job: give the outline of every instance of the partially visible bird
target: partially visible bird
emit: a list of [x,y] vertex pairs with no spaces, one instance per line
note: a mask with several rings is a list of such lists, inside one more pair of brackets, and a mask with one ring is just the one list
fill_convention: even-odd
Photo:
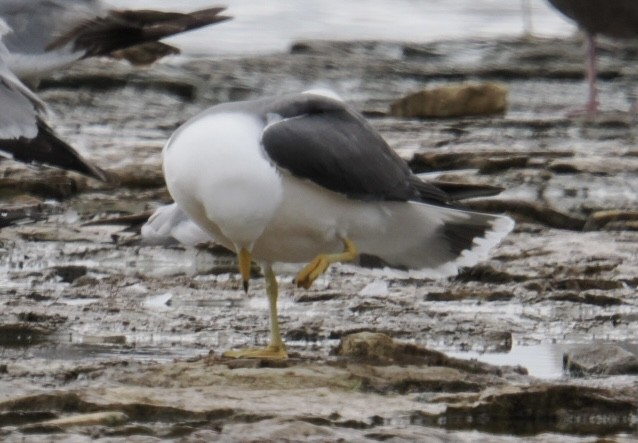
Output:
[[523,25],[523,38],[527,39],[532,37],[533,33],[533,29],[532,10],[530,0],[522,0],[521,6]]
[[[117,52],[117,57],[128,57],[121,50],[142,44],[151,45],[151,50],[145,54],[154,53],[159,57],[168,53],[176,53],[180,50],[157,41],[163,38],[230,19],[230,16],[220,15],[225,7],[216,7],[187,13],[169,12],[150,10],[121,10],[109,9],[99,0],[0,0],[0,16],[14,31],[4,39],[9,52],[6,62],[12,71],[24,81],[35,82],[47,74],[81,59],[93,56],[108,55]],[[145,62],[153,60],[154,56]]]
[[0,18],[0,154],[21,162],[28,163],[44,164],[78,172],[102,181],[108,181],[112,178],[105,172],[84,159],[76,150],[59,138],[43,119],[42,115],[46,112],[46,106],[30,89],[21,82],[7,66],[5,61],[8,53],[2,38],[10,29],[4,21]]
[[188,246],[194,246],[200,244],[209,242],[213,240],[209,234],[204,231],[187,216],[179,207],[175,202],[168,205],[162,206],[155,210],[145,223],[141,227],[140,234],[144,243],[149,244],[168,244],[176,242]]
[[278,287],[272,263],[308,263],[296,276],[296,286],[307,288],[334,262],[350,262],[367,267],[388,267],[408,272],[414,268],[423,277],[442,277],[454,275],[460,267],[474,265],[513,228],[513,221],[508,217],[461,210],[448,203],[449,198],[443,190],[418,178],[365,119],[330,92],[307,91],[299,94],[216,105],[192,118],[174,132],[163,150],[164,173],[168,189],[177,204],[196,224],[216,241],[237,254],[244,290],[248,289],[252,258],[259,262],[264,273],[270,305],[271,337],[269,347],[229,352],[228,356],[260,358],[287,358],[287,352],[280,333],[277,312]]
[[575,21],[584,32],[587,40],[586,74],[589,90],[589,95],[585,110],[587,114],[592,115],[598,111],[598,92],[596,84],[597,79],[596,42],[596,35],[600,34],[616,38],[638,38],[638,1],[634,0],[548,0],[550,4],[566,16]]

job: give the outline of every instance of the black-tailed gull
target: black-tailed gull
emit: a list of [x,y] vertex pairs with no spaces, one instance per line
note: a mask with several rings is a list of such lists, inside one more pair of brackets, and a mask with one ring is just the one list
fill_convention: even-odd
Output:
[[174,132],[163,150],[164,174],[169,192],[182,210],[217,242],[237,253],[244,289],[248,288],[251,259],[259,262],[265,275],[270,305],[271,336],[268,348],[229,352],[231,356],[263,358],[287,358],[286,349],[280,335],[277,313],[277,281],[272,269],[272,263],[309,263],[296,276],[296,285],[307,288],[334,262],[351,262],[368,267],[388,267],[407,272],[414,269],[423,277],[444,277],[454,275],[460,267],[474,265],[513,228],[513,221],[508,217],[461,210],[449,204],[445,192],[415,176],[404,162],[362,116],[329,92],[308,91],[304,93],[213,106],[188,121]]

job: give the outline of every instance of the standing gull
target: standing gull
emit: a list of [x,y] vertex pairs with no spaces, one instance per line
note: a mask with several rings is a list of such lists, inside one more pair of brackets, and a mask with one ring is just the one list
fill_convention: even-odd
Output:
[[300,94],[217,105],[192,118],[175,131],[163,150],[164,174],[169,192],[182,210],[216,241],[237,253],[244,290],[248,289],[251,259],[260,263],[265,276],[270,306],[271,334],[269,347],[228,352],[228,356],[262,358],[287,358],[286,349],[280,334],[277,313],[278,287],[272,263],[308,263],[296,276],[296,286],[307,288],[334,262],[350,262],[367,267],[390,267],[404,271],[419,270],[421,276],[442,277],[454,275],[460,267],[474,265],[513,228],[513,221],[506,217],[461,210],[448,205],[445,192],[413,175],[407,165],[386,143],[364,118],[330,93],[308,91]]
[[163,38],[226,20],[230,18],[221,14],[225,7],[217,7],[185,13],[144,10],[116,10],[107,8],[100,0],[0,0],[0,17],[15,31],[4,40],[10,54],[6,61],[12,71],[21,79],[35,82],[47,74],[81,59],[94,56],[111,54],[116,51],[142,44],[151,44],[160,53],[174,53],[180,51],[157,41]]
[[548,0],[553,6],[566,16],[575,21],[586,34],[587,44],[586,75],[589,89],[589,96],[585,110],[590,116],[598,111],[598,93],[596,85],[597,72],[596,53],[596,34],[617,38],[633,38],[638,37],[638,1],[634,0]]
[[37,163],[50,165],[73,171],[104,181],[109,181],[105,172],[86,161],[70,146],[59,138],[43,120],[42,115],[46,109],[45,104],[14,75],[7,67],[5,61],[7,50],[3,43],[2,36],[10,30],[4,21],[0,18],[0,154],[25,163]]

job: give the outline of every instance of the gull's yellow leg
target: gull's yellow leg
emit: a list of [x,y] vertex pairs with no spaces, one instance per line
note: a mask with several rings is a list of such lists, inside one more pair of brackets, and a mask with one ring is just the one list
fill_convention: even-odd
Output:
[[329,265],[336,262],[353,261],[357,258],[358,254],[357,248],[352,241],[348,239],[343,239],[344,249],[343,253],[333,254],[321,254],[316,257],[305,267],[298,273],[295,280],[298,287],[303,287],[308,289],[312,284],[321,274],[325,272]]
[[238,254],[239,267],[242,278],[243,287],[245,292],[248,291],[250,275],[251,267],[251,256],[249,251],[245,248],[241,248]]
[[276,277],[270,265],[265,265],[263,270],[265,275],[270,311],[271,333],[270,344],[264,348],[252,348],[241,350],[225,351],[224,356],[236,358],[255,358],[275,360],[284,359],[288,357],[285,345],[282,340],[279,326],[277,305],[278,295],[278,286]]

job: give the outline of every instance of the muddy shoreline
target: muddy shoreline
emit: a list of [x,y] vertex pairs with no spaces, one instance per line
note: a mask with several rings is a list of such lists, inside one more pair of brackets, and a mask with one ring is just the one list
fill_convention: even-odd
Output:
[[[0,434],[2,441],[338,441],[577,441],[635,441],[638,437],[638,380],[630,359],[638,359],[638,274],[638,126],[630,108],[638,73],[632,66],[636,48],[609,45],[602,50],[601,85],[602,115],[593,119],[565,117],[585,101],[580,42],[565,40],[440,41],[430,44],[371,42],[297,42],[289,53],[213,60],[182,59],[141,70],[102,60],[87,62],[42,83],[40,93],[55,111],[49,122],[87,157],[122,177],[120,186],[108,187],[72,174],[29,168],[6,161],[0,163],[0,185],[5,223],[0,232],[0,265],[4,268],[0,297]],[[444,281],[389,278],[338,265],[308,291],[293,288],[290,270],[280,273],[282,329],[292,357],[286,364],[223,359],[220,353],[229,348],[264,344],[269,333],[264,282],[254,278],[249,295],[240,291],[233,258],[213,247],[149,246],[122,225],[86,225],[93,221],[140,213],[170,201],[161,177],[160,154],[164,141],[180,123],[212,103],[328,86],[361,111],[416,171],[447,179],[506,187],[500,197],[471,201],[472,208],[510,213],[518,225],[487,261]],[[503,116],[421,120],[390,118],[390,102],[419,88],[464,81],[496,81],[508,86],[508,111]],[[601,345],[604,368],[586,360],[590,375],[562,371],[563,354],[580,363],[578,349]],[[363,332],[380,332],[342,355],[336,349]]]

